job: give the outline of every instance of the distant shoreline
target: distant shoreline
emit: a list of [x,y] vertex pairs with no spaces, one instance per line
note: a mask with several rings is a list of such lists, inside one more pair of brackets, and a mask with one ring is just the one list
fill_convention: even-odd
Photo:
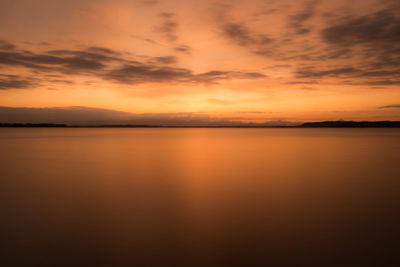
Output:
[[149,125],[133,125],[129,124],[125,125],[73,125],[53,123],[0,123],[0,128],[400,128],[400,121],[363,121],[359,122],[355,121],[324,121],[322,122],[308,122],[295,126],[279,126],[257,125],[244,125],[240,126],[236,125],[228,126],[177,126]]

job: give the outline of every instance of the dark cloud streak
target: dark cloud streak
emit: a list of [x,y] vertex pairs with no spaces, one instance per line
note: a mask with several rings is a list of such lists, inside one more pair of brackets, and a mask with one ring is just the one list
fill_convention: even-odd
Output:
[[225,36],[239,45],[244,47],[251,46],[255,46],[257,47],[266,45],[272,43],[274,40],[265,34],[255,34],[251,32],[249,28],[247,28],[244,24],[234,23],[225,23],[221,28]]
[[306,5],[304,10],[296,14],[289,17],[289,27],[293,29],[294,29],[296,34],[307,34],[312,30],[308,27],[305,27],[304,24],[306,22],[315,15],[315,8],[318,3],[318,1],[311,1]]
[[155,57],[150,60],[150,63],[163,64],[172,64],[178,62],[177,57],[173,56],[164,56],[162,57]]
[[[325,70],[319,70],[315,68],[299,69],[295,72],[296,78],[314,79],[333,78],[349,79],[352,81],[351,84],[378,85],[385,85],[387,86],[400,84],[400,74],[398,70],[381,70],[377,71],[375,70],[371,71],[355,68],[357,67],[340,67],[342,68],[337,68]],[[386,80],[380,80],[384,78]]]
[[158,31],[163,34],[163,35],[168,41],[173,42],[177,40],[178,40],[177,30],[178,26],[178,24],[175,19],[175,13],[163,12],[158,15],[161,17],[162,21],[161,25],[157,28]]
[[215,70],[204,73],[196,74],[192,73],[190,70],[182,68],[167,67],[150,65],[139,63],[134,64],[127,64],[118,69],[114,69],[104,75],[104,78],[116,82],[124,84],[137,84],[149,82],[154,83],[171,83],[178,84],[176,83],[207,84],[216,84],[218,81],[234,79],[254,79],[265,78],[266,76],[260,73],[248,72],[226,71],[221,71]]
[[247,126],[251,125],[256,126],[262,126],[290,125],[293,123],[282,121],[275,121],[259,123],[244,123],[239,120],[246,120],[246,117],[238,117],[214,118],[207,114],[187,112],[173,113],[150,113],[138,114],[127,112],[122,112],[113,110],[82,107],[43,108],[31,108],[19,107],[17,108],[0,106],[0,123],[60,123],[72,125],[144,125],[167,126]]
[[380,106],[379,109],[389,109],[396,108],[400,108],[400,104],[392,104],[394,105],[390,105]]
[[180,45],[174,48],[174,50],[178,52],[185,53],[190,53],[191,51],[191,47],[186,45]]
[[376,13],[363,16],[349,18],[338,24],[328,27],[322,31],[322,36],[324,41],[331,44],[343,45],[369,44],[375,46],[398,45],[400,42],[400,18],[394,15],[392,10],[384,10]]
[[4,40],[0,40],[0,50],[15,50],[17,47],[13,44],[9,42]]
[[[83,50],[53,50],[38,54],[28,51],[6,51],[0,52],[0,65],[15,67],[20,67],[43,74],[43,81],[59,83],[72,84],[68,79],[52,79],[46,78],[46,75],[81,75],[92,76],[117,83],[124,84],[159,83],[172,83],[176,84],[180,83],[193,84],[214,84],[221,80],[240,79],[256,79],[265,77],[264,74],[251,72],[226,71],[214,70],[199,74],[195,74],[189,69],[166,66],[177,62],[177,58],[173,56],[154,57],[149,59],[148,62],[142,62],[122,57],[120,53],[107,48],[99,47],[90,47]],[[30,88],[33,84],[21,79],[16,79],[12,78],[11,80],[2,80],[2,89],[21,88]]]
[[6,75],[0,74],[0,90],[20,89],[25,89],[34,88],[37,84],[34,80],[21,77],[14,75]]
[[[310,52],[304,55],[303,61],[322,62],[330,62],[329,67],[318,67],[319,64],[304,64],[294,72],[295,77],[305,79],[315,79],[336,78],[336,84],[342,84],[376,86],[392,86],[400,84],[400,22],[399,9],[384,9],[373,13],[362,15],[349,15],[337,18],[336,22],[332,23],[320,32],[320,36],[326,48],[314,53]],[[340,63],[335,60],[342,60]]]

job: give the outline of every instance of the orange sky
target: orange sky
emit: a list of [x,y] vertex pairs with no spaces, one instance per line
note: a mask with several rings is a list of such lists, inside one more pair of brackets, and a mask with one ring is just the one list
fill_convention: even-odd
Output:
[[[0,106],[51,109],[77,107],[132,113],[136,116],[184,117],[189,119],[195,117],[217,120],[250,122],[283,121],[295,122],[321,120],[400,120],[400,5],[398,0],[323,0],[319,1],[267,0],[192,1],[188,0],[37,0],[0,0]],[[0,112],[0,119],[7,117]]]

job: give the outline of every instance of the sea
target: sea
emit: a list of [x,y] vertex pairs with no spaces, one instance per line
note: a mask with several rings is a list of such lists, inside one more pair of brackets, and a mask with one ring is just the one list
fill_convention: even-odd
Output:
[[2,244],[0,265],[6,267],[23,266],[139,266],[339,266],[400,266],[400,129],[302,128],[0,128],[0,238]]

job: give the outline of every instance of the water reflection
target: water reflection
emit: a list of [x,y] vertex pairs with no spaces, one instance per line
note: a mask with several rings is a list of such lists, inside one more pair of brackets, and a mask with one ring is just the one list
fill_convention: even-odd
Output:
[[2,234],[7,243],[5,266],[265,266],[269,265],[304,266],[391,266],[397,251],[390,241],[395,241],[399,219],[397,209],[400,190],[400,131],[396,129],[0,129],[1,186]]

